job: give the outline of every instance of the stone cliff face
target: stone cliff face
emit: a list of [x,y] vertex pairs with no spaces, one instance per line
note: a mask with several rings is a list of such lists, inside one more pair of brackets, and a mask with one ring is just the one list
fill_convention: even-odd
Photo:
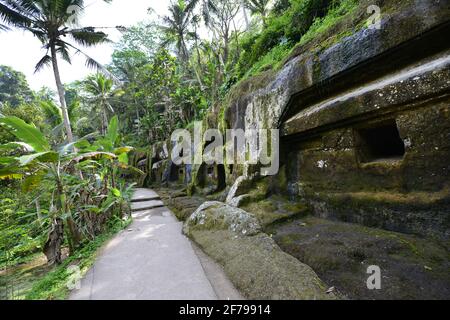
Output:
[[[148,173],[145,183],[183,183],[189,186],[189,192],[208,195],[236,206],[242,206],[278,194],[292,201],[307,203],[313,214],[319,217],[357,223],[389,230],[448,239],[450,222],[450,115],[449,111],[450,77],[450,44],[447,37],[450,32],[450,9],[447,1],[406,1],[399,4],[394,1],[379,1],[383,16],[381,30],[364,28],[368,1],[362,1],[356,13],[311,41],[295,49],[280,70],[270,70],[237,85],[222,108],[213,112],[204,122],[204,128],[237,129],[281,129],[281,167],[278,175],[266,178],[258,176],[258,166],[246,165],[191,166],[179,168],[168,160],[172,142],[164,142],[154,145],[151,160],[140,164]],[[341,37],[349,30],[354,31],[352,35]]]

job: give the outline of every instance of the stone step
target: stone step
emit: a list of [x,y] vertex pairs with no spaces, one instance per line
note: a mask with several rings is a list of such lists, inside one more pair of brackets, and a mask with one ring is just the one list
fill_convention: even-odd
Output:
[[158,200],[151,200],[153,201],[138,202],[132,203],[131,208],[133,212],[149,210],[157,208],[160,208],[165,206],[163,202]]
[[137,202],[142,200],[156,198],[158,197],[159,199],[159,195],[155,192],[151,190],[147,189],[136,189],[133,195],[132,200],[133,202]]
[[131,203],[137,203],[141,202],[156,201],[160,200],[162,199],[158,196],[156,196],[154,197],[141,198],[133,199],[132,198]]

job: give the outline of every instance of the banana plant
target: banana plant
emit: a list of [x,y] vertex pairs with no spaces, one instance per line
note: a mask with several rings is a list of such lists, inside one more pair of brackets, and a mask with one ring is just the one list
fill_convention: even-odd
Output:
[[106,136],[93,144],[91,144],[86,140],[82,140],[68,144],[57,150],[51,146],[48,140],[35,126],[15,117],[0,117],[0,125],[16,137],[18,141],[0,146],[0,150],[9,150],[16,154],[19,149],[21,156],[0,156],[0,180],[7,179],[14,179],[21,180],[25,192],[40,185],[44,178],[54,182],[54,187],[52,191],[54,196],[51,204],[50,215],[52,222],[47,241],[44,247],[44,252],[48,259],[49,264],[58,264],[62,262],[61,247],[64,238],[64,226],[67,226],[71,249],[75,248],[80,242],[80,237],[72,216],[66,192],[67,188],[66,181],[67,176],[76,177],[76,172],[83,163],[91,161],[95,162],[108,161],[108,163],[118,163],[113,168],[122,167],[127,169],[126,154],[133,149],[129,147],[115,148],[118,137],[118,122],[116,117]]

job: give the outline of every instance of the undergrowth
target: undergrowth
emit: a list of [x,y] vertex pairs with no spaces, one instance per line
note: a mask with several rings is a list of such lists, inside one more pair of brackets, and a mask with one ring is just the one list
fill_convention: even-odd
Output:
[[77,266],[80,268],[82,276],[86,273],[94,263],[98,250],[109,240],[116,234],[129,226],[132,221],[131,219],[125,220],[116,219],[116,220],[110,223],[107,232],[99,236],[93,241],[88,243],[81,249],[76,252],[71,256],[67,258],[64,262],[35,283],[30,291],[25,297],[26,300],[63,300],[67,298],[70,292],[67,286],[68,281],[70,280],[71,274],[68,269],[71,266]]

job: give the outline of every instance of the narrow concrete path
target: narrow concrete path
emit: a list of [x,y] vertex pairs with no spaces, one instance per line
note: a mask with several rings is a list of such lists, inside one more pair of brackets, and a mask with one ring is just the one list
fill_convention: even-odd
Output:
[[182,234],[182,225],[164,205],[155,192],[147,189],[137,189],[134,195],[132,207],[134,221],[128,229],[119,234],[105,246],[93,266],[82,281],[80,290],[74,290],[70,296],[70,300],[191,300],[242,299],[239,293],[228,280],[220,267],[207,257],[197,248],[193,247],[189,239]]

